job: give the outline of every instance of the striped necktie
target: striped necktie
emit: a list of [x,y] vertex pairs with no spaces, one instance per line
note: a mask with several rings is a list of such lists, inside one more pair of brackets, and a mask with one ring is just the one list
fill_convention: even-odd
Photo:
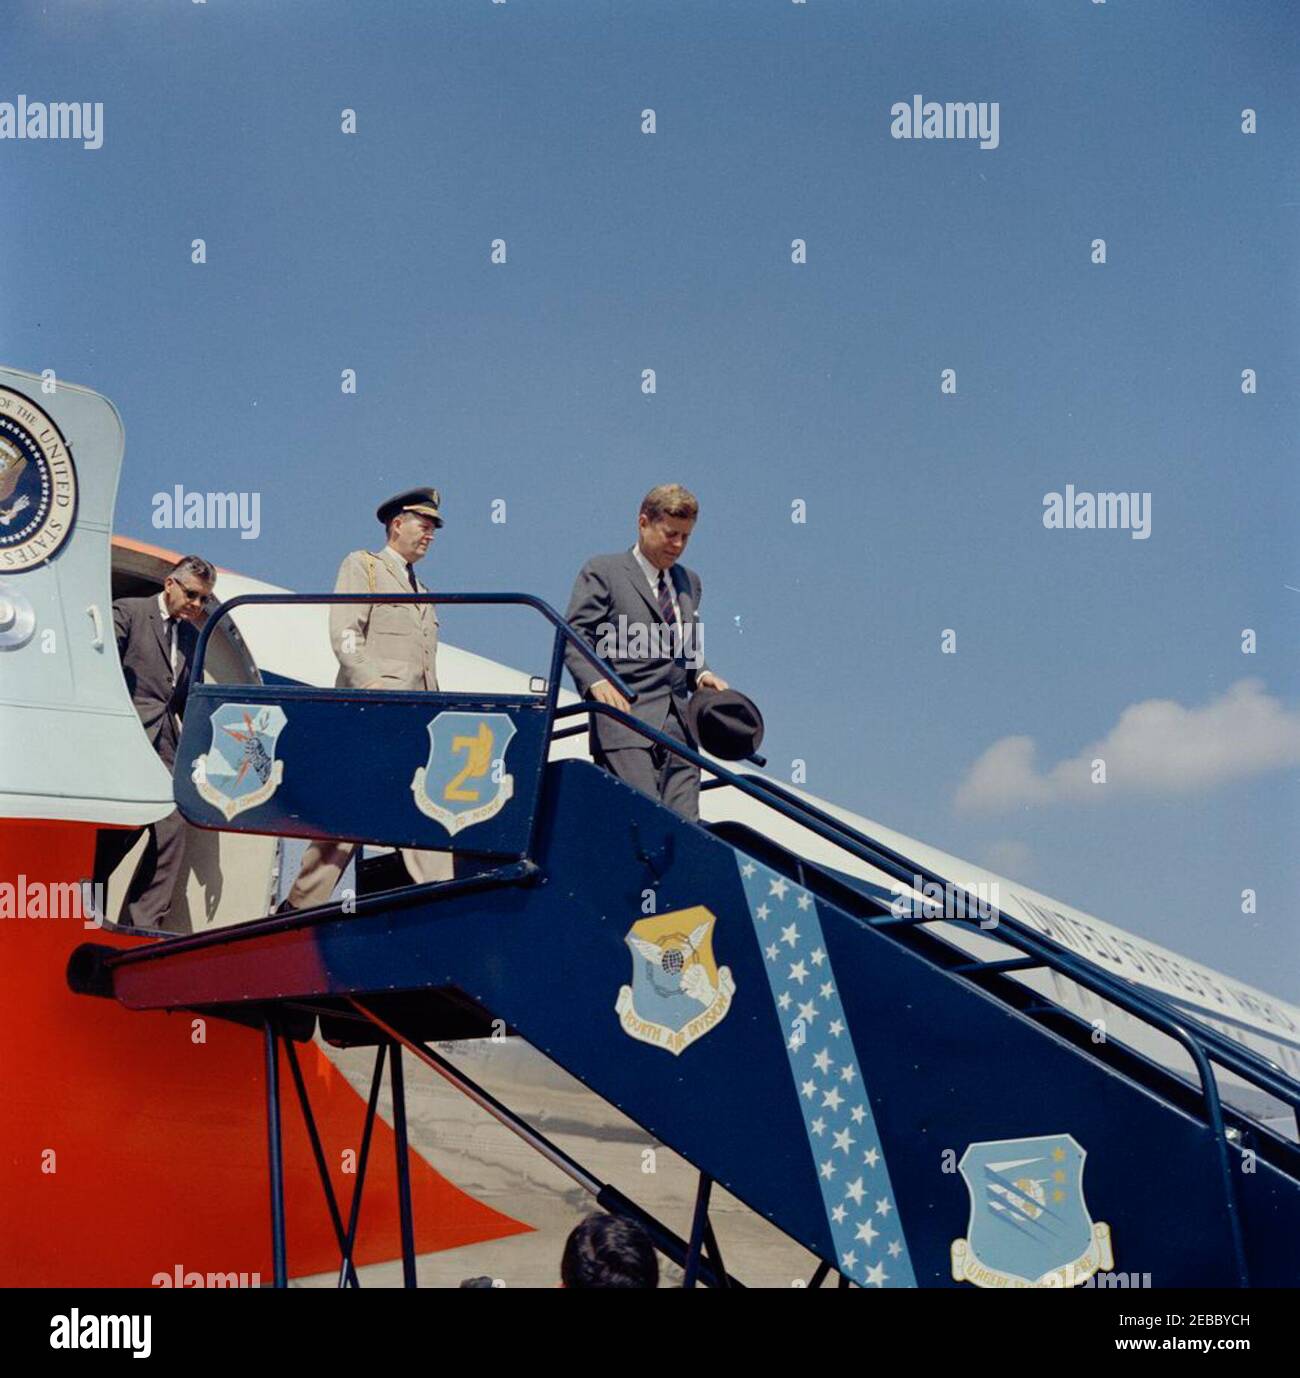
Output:
[[676,620],[671,593],[668,585],[666,571],[660,570],[657,588],[658,601],[662,617],[670,627],[676,624]]

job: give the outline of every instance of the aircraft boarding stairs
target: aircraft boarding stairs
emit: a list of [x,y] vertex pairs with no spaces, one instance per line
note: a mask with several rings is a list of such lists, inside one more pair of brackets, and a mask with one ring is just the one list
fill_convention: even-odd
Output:
[[[524,604],[551,621],[556,633],[545,692],[524,695],[375,692],[254,684],[202,685],[201,659],[212,624],[242,602],[365,602],[365,596],[260,596],[233,600],[215,614],[199,646],[176,775],[178,806],[198,826],[454,850],[456,880],[394,889],[126,951],[84,944],[69,966],[73,988],[143,1010],[190,1010],[238,1020],[265,1031],[275,1279],[286,1280],[279,1084],[283,1048],[312,1137],[348,1283],[360,1184],[346,1225],[325,1169],[294,1047],[318,1028],[331,1043],[377,1047],[369,1124],[388,1055],[399,1149],[405,1162],[404,1048],[458,1086],[611,1209],[638,1217],[693,1284],[732,1285],[707,1214],[715,1181],[809,1249],[841,1286],[1080,1285],[1096,1274],[1149,1274],[1152,1286],[1292,1286],[1300,1276],[1300,1151],[1295,1143],[1220,1100],[1216,1065],[1300,1112],[1300,1086],[1255,1052],[995,910],[998,941],[1020,955],[983,962],[942,936],[926,913],[898,914],[871,887],[809,862],[745,825],[692,825],[583,759],[548,760],[557,721],[613,710],[589,703],[557,707],[566,642],[599,663],[551,608],[526,594],[389,596],[381,600]],[[588,1172],[425,1044],[490,1034],[508,1027],[699,1169],[697,1207],[684,1239]],[[707,787],[739,790],[908,887],[941,878],[756,774],[734,773],[647,732],[713,772]],[[1197,1069],[1192,1082],[1017,981],[1033,969],[1056,971],[1178,1043]],[[415,1284],[409,1188],[399,1180],[407,1285]]]

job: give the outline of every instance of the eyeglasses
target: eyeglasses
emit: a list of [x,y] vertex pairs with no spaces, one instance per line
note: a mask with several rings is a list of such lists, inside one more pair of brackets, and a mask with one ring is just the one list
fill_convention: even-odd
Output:
[[173,580],[185,595],[187,601],[195,603],[201,603],[205,601],[209,595],[208,592],[202,589],[195,589],[188,586],[179,580]]

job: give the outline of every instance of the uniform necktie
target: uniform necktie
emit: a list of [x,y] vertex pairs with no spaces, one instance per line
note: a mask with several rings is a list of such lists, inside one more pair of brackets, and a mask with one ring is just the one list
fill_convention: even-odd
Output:
[[409,562],[405,565],[412,592],[417,594],[419,591],[418,584],[414,572],[413,567]]

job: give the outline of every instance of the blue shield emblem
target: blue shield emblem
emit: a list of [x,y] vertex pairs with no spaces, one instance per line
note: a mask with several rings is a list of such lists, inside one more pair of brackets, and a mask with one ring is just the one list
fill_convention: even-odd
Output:
[[285,767],[275,757],[277,740],[287,721],[283,709],[277,705],[225,703],[211,713],[211,747],[196,763],[195,787],[201,797],[223,813],[227,820],[268,800],[280,785]]
[[427,725],[431,748],[426,764],[416,770],[411,783],[415,803],[421,812],[442,824],[452,836],[473,825],[496,816],[514,795],[514,778],[505,771],[506,752],[517,729],[508,714],[443,711]]
[[1057,1287],[1078,1285],[1099,1270],[1113,1267],[1109,1227],[1092,1221],[1083,1196],[1082,1180],[1086,1151],[1067,1133],[1030,1138],[972,1143],[958,1165],[971,1198],[967,1238],[952,1242],[952,1271],[954,1279],[985,1287]]
[[711,943],[717,919],[705,906],[696,906],[642,919],[633,924],[624,938],[632,957],[632,985],[622,987],[615,1005],[624,1032],[634,1038],[662,1048],[676,1055],[713,1028],[726,1016],[736,989],[729,967],[717,965]]

